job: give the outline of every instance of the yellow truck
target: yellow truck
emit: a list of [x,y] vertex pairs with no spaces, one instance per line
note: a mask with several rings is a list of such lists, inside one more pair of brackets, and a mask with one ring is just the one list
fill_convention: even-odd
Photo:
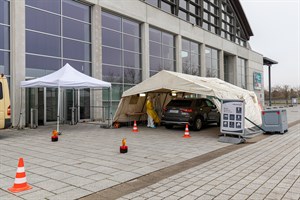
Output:
[[2,74],[0,76],[0,129],[7,128],[11,126],[11,109],[9,91],[8,82],[6,77]]

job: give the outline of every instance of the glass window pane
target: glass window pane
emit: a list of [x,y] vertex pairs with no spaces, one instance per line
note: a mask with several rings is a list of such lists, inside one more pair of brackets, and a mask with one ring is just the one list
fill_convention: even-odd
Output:
[[218,59],[218,51],[215,49],[213,49],[211,50],[212,54],[212,58],[214,59]]
[[199,60],[199,55],[197,54],[191,54],[191,65],[192,67],[196,67],[200,65]]
[[182,51],[181,55],[182,57],[182,62],[187,64],[190,65],[190,53],[185,51]]
[[190,20],[189,21],[194,24],[196,24],[196,18],[190,15],[189,18],[190,16]]
[[120,67],[111,66],[107,65],[103,65],[102,72],[102,79],[105,81],[116,83],[122,83],[123,81],[123,69]]
[[203,23],[203,29],[208,30],[208,24],[204,22]]
[[150,28],[149,35],[149,40],[159,42],[160,44],[161,40],[161,31],[155,30],[157,29]]
[[11,23],[9,22],[9,18],[10,14],[9,9],[10,11],[9,6],[9,2],[5,0],[4,1],[2,0],[0,2],[0,23],[7,24]]
[[0,49],[5,49],[9,50],[10,48],[10,42],[9,44],[10,38],[9,27],[1,25],[0,26]]
[[124,49],[137,52],[140,52],[140,39],[138,38],[126,35],[123,35],[123,44],[124,42],[123,47]]
[[154,57],[150,56],[150,70],[159,71],[163,69],[162,65],[162,61],[161,58]]
[[121,33],[110,30],[104,29],[103,27],[102,32],[102,41],[103,45],[119,48],[121,48]]
[[91,63],[85,62],[76,61],[70,60],[63,60],[63,66],[67,63],[68,63],[74,68],[82,73],[83,73],[90,76],[92,75],[91,72]]
[[172,6],[169,4],[162,1],[161,2],[161,9],[169,13],[172,13]]
[[90,22],[90,7],[86,5],[70,0],[63,0],[63,15],[76,19],[87,22]]
[[136,84],[140,82],[141,82],[141,70],[137,69],[124,68],[124,83],[129,83]]
[[[60,39],[61,38],[53,36],[45,35],[40,33],[36,33],[31,31],[26,31],[26,52],[40,54],[54,56],[60,57],[61,56]],[[72,51],[75,49],[71,49]]]
[[63,36],[76,39],[85,41],[90,42],[90,25],[85,23],[79,22],[71,19],[65,18],[63,18]]
[[90,117],[90,89],[81,89],[80,92],[80,119],[89,119]]
[[26,5],[30,5],[30,6],[38,8],[49,11],[60,14],[61,12],[60,13],[61,4],[61,0],[45,0],[41,1],[35,0],[27,0],[25,1]]
[[210,57],[211,59],[211,51],[212,49],[207,47],[205,50],[205,55],[206,57]]
[[121,31],[121,18],[117,16],[104,12],[102,12],[102,26],[108,28],[115,30]]
[[166,45],[168,45],[174,47],[174,39],[173,35],[163,32],[162,35],[162,43]]
[[51,73],[61,68],[61,59],[56,58],[52,58],[40,56],[26,54],[26,76],[31,77],[40,77]]
[[128,34],[140,37],[140,31],[139,24],[135,22],[129,20],[123,19],[123,31]]
[[162,49],[163,49],[162,53],[162,57],[165,58],[171,59],[174,60],[174,49],[173,47],[163,46]]
[[103,63],[107,64],[120,65],[121,65],[121,57],[122,53],[121,50],[109,48],[110,47],[103,47],[102,49]]
[[182,39],[182,49],[188,51],[190,51],[190,44],[189,40]]
[[152,5],[156,7],[158,7],[158,0],[146,0],[147,3]]
[[112,87],[112,100],[118,100],[118,101],[120,100],[123,93],[123,89],[122,85],[117,84],[113,84]]
[[178,13],[178,17],[184,20],[187,20],[187,13],[181,10],[179,10]]
[[135,68],[141,68],[140,61],[140,54],[136,53],[135,53],[124,51],[124,66]]
[[198,54],[199,54],[199,44],[194,42],[191,42],[191,52]]
[[26,7],[26,28],[39,31],[53,34],[58,35],[60,35],[61,31],[60,32],[61,22],[61,17],[57,15],[38,10],[28,7]]
[[187,5],[186,7],[187,2],[184,0],[180,0],[179,2],[179,6],[182,8],[187,9]]
[[167,60],[165,59],[163,60],[164,70],[174,71],[174,61],[172,60]]
[[90,61],[90,44],[88,44],[81,42],[71,40],[67,39],[64,39],[63,42],[63,54],[64,58],[70,58],[80,60]]
[[191,4],[190,3],[189,8],[190,13],[197,14],[196,10],[197,10],[195,6]]
[[6,75],[9,75],[10,74],[9,65],[10,67],[9,52],[0,51],[0,73],[2,73]]
[[155,42],[150,42],[150,55],[161,57],[161,44],[153,43]]

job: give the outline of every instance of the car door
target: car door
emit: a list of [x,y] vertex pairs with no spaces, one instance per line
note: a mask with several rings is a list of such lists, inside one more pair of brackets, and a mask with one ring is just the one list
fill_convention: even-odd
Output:
[[218,118],[219,116],[217,108],[211,101],[207,99],[207,100],[204,101],[206,102],[208,109],[207,109],[208,111],[208,121],[218,121]]

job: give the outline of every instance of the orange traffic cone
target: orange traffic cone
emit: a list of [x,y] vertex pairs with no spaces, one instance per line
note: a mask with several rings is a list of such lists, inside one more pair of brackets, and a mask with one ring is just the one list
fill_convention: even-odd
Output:
[[25,191],[31,189],[33,188],[29,185],[27,183],[25,171],[23,158],[20,158],[19,161],[17,170],[15,180],[13,187],[9,188],[8,190],[15,193]]
[[185,132],[183,137],[186,138],[190,138],[191,137],[189,133],[188,124],[186,124]]
[[134,119],[134,124],[132,132],[137,132],[135,133],[139,132],[137,126],[136,121]]
[[54,142],[58,141],[58,132],[55,130],[52,131],[51,141]]

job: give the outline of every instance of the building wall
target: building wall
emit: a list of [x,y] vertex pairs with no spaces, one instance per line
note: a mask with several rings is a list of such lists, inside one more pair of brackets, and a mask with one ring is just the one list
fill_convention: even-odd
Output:
[[[91,18],[92,22],[92,76],[98,78],[102,78],[102,59],[101,14],[102,10],[109,11],[121,16],[137,21],[141,23],[141,46],[142,80],[146,79],[150,76],[149,69],[149,27],[153,27],[165,31],[169,32],[175,35],[176,53],[176,64],[175,68],[178,72],[182,72],[181,59],[181,45],[182,37],[200,43],[200,48],[201,76],[205,76],[206,72],[205,67],[205,45],[219,50],[219,56],[220,78],[224,80],[223,55],[231,55],[229,64],[233,66],[234,82],[236,85],[236,76],[237,58],[240,57],[247,60],[247,89],[253,90],[253,72],[263,73],[263,56],[256,52],[234,43],[208,31],[202,29],[188,22],[182,20],[172,15],[138,0],[123,0],[118,2],[110,0],[85,0],[81,2],[91,4],[92,8],[92,14]],[[21,99],[20,81],[25,79],[25,20],[15,21],[18,19],[25,19],[25,5],[24,0],[17,1],[12,1],[11,7],[12,25],[11,39],[13,45],[17,42],[21,45],[21,49],[14,48],[12,44],[11,63],[11,74],[17,78],[11,80],[12,86],[11,91],[12,95],[12,118],[13,126],[17,125],[20,113],[18,105],[21,105]],[[91,95],[91,105],[101,106],[99,102],[102,98],[102,93],[96,92]],[[263,88],[259,91],[255,91],[262,104],[263,104]],[[98,118],[97,113],[91,113],[91,118]],[[20,74],[14,73],[17,65],[21,73]]]

